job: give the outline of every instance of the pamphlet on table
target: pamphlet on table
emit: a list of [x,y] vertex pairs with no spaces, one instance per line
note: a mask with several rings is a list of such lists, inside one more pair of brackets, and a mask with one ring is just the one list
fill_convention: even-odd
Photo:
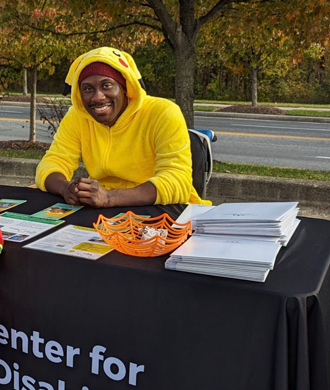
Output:
[[2,231],[3,237],[5,241],[22,242],[35,237],[40,234],[45,232],[63,223],[63,220],[52,220],[40,218],[29,215],[17,213],[9,212],[4,212],[0,217],[0,226]]
[[24,203],[26,202],[26,200],[10,199],[0,199],[0,212],[6,211],[9,209]]
[[57,203],[51,206],[50,206],[45,209],[40,211],[33,214],[31,215],[33,216],[41,218],[52,219],[54,220],[61,219],[79,210],[85,206],[75,206],[63,203]]
[[113,250],[113,248],[103,241],[103,240],[95,229],[72,225],[68,225],[51,234],[24,246],[23,248],[33,249],[48,252],[83,258],[93,260],[97,260],[97,259]]

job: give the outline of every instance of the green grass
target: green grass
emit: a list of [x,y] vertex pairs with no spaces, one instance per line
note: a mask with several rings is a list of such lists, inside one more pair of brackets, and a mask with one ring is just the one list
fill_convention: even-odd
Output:
[[211,112],[218,108],[214,106],[201,106],[195,105],[194,107],[194,111],[204,111]]
[[278,167],[273,167],[258,165],[241,164],[235,163],[218,162],[214,162],[213,168],[213,172],[221,173],[234,174],[254,175],[261,176],[265,176],[281,178],[288,178],[306,180],[312,180],[330,182],[330,171],[316,171],[305,169],[284,168]]
[[32,150],[13,150],[15,149],[10,150],[0,149],[0,157],[16,158],[35,159],[41,159],[45,153],[45,152],[36,151]]
[[292,109],[294,110],[289,110],[285,113],[288,115],[295,116],[302,116],[321,117],[330,117],[330,111],[324,111],[310,110],[296,109]]

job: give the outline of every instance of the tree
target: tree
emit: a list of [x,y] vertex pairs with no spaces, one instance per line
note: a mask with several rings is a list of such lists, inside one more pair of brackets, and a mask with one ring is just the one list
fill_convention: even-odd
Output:
[[36,128],[35,124],[36,116],[36,102],[37,80],[37,72],[42,69],[48,71],[50,75],[54,70],[54,64],[60,61],[63,55],[69,49],[68,44],[64,45],[64,39],[55,36],[48,32],[42,31],[38,31],[29,27],[32,21],[37,25],[43,25],[45,19],[52,19],[57,13],[56,9],[51,7],[51,1],[46,9],[42,6],[46,4],[46,0],[39,9],[39,1],[18,1],[14,3],[10,1],[0,1],[0,21],[1,25],[0,36],[0,63],[9,66],[14,66],[21,70],[29,70],[31,75],[31,90],[30,121],[29,142],[36,142]]
[[[198,0],[146,0],[142,3],[138,0],[90,0],[83,3],[77,0],[68,0],[65,5],[70,8],[74,14],[93,15],[98,13],[102,16],[97,19],[98,25],[94,23],[83,31],[75,31],[75,26],[70,34],[84,33],[88,36],[109,33],[119,29],[127,29],[131,27],[131,31],[137,32],[142,36],[141,29],[148,31],[155,31],[158,37],[161,36],[172,49],[175,59],[176,79],[175,88],[176,101],[184,114],[188,127],[193,127],[194,121],[193,111],[194,93],[194,81],[196,61],[196,40],[202,26],[210,22],[217,16],[224,16],[234,4],[244,3],[248,0],[208,0],[204,1]],[[265,2],[280,3],[284,0],[261,0]],[[65,15],[66,20],[72,16]],[[50,26],[48,31],[53,31]],[[68,32],[68,24],[65,28]]]
[[169,44],[173,51],[175,59],[176,75],[176,102],[181,108],[186,120],[188,127],[194,128],[193,104],[194,100],[194,81],[196,62],[196,51],[195,47],[197,37],[202,26],[210,21],[218,14],[225,12],[232,3],[239,3],[244,1],[236,0],[206,1],[202,2],[194,0],[165,1],[159,0],[146,0],[147,4],[151,7],[157,20],[161,26],[161,30],[167,43]]
[[[259,74],[270,74],[269,68],[273,67],[274,71],[278,73],[276,69],[277,63],[283,64],[283,59],[292,57],[295,49],[297,54],[304,55],[304,49],[314,42],[318,42],[325,33],[329,33],[329,2],[324,0],[314,1],[306,1],[298,3],[293,0],[285,2],[249,2],[232,5],[231,11],[226,13],[225,17],[219,19],[213,23],[211,28],[208,26],[201,31],[198,49],[199,59],[206,58],[206,64],[210,63],[210,52],[214,65],[221,57],[221,64],[240,72],[238,65],[243,64],[250,73],[251,97],[252,105],[257,105],[257,95]],[[306,33],[313,30],[313,34]]]
[[[264,11],[273,18],[272,25],[277,24],[274,19],[284,16],[281,20],[286,26],[294,20],[294,25],[291,29],[298,37],[299,31],[306,16],[306,10],[312,10],[307,16],[316,15],[321,9],[324,14],[330,2],[325,0],[271,0],[143,0],[90,0],[82,2],[78,0],[68,0],[58,3],[48,0],[44,0],[39,7],[45,16],[48,9],[56,9],[55,15],[36,22],[32,19],[26,21],[26,26],[41,32],[48,33],[63,37],[84,36],[85,44],[78,48],[80,52],[89,45],[93,47],[102,44],[117,46],[134,54],[134,45],[149,39],[157,43],[163,40],[171,47],[175,58],[176,80],[176,100],[185,116],[188,127],[193,127],[194,80],[196,64],[196,40],[203,26],[216,21],[216,16],[220,21],[219,28],[227,30],[230,21],[232,29],[243,19],[248,20],[250,10],[258,11],[258,22],[262,21]],[[264,48],[259,54],[254,50],[254,59],[245,62],[250,64],[252,73],[256,71],[255,60],[260,64],[268,55]],[[269,45],[278,38],[283,40],[287,35],[279,32],[287,31],[278,26],[277,31],[267,36]],[[41,3],[36,0],[26,0],[25,4]],[[71,54],[77,53],[77,47]],[[241,23],[242,29],[247,26]],[[269,26],[268,33],[273,28]],[[0,0],[0,4],[6,1]],[[277,48],[274,43],[273,49]],[[258,31],[262,32],[259,26]]]
[[232,58],[233,62],[240,62],[250,71],[251,85],[251,98],[252,106],[257,106],[258,84],[258,73],[271,64],[276,66],[276,61],[281,59],[284,56],[288,56],[292,47],[292,42],[278,27],[277,17],[274,17],[273,13],[270,8],[264,5],[246,4],[240,7],[241,18],[230,19],[225,22],[230,24],[225,38],[227,55]]

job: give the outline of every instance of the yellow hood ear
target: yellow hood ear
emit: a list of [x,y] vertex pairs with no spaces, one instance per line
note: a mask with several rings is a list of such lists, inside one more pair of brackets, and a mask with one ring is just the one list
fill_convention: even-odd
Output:
[[73,77],[79,65],[82,60],[86,55],[86,53],[85,53],[81,55],[80,55],[71,65],[65,80],[65,83],[71,86],[72,86],[72,83]]
[[[131,74],[135,76],[132,78],[138,80],[140,87],[144,90],[143,93],[144,93],[146,88],[142,79],[142,76],[138,69],[134,60],[132,56],[129,54],[125,52],[121,51],[121,53],[125,58],[131,70]],[[129,76],[129,79],[127,79],[127,97],[133,99],[135,96],[135,92],[130,83],[131,78]]]
[[142,77],[138,69],[134,60],[131,55],[127,53],[122,51],[121,53],[123,54],[127,61],[131,69],[132,69],[138,80],[142,78]]

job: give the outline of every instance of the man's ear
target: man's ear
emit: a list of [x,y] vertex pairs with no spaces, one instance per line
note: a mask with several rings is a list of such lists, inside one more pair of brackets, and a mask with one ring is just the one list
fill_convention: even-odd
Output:
[[70,85],[65,82],[63,87],[62,94],[62,95],[66,96],[71,93],[71,85]]

